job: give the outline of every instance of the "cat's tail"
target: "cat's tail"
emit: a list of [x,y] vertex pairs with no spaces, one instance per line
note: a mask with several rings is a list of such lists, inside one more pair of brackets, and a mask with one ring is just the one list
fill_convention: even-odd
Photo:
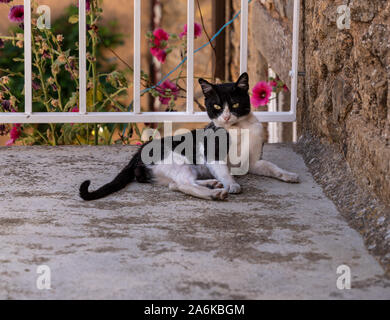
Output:
[[124,188],[131,182],[134,180],[135,174],[136,160],[133,158],[130,162],[114,179],[114,180],[95,191],[91,192],[88,191],[90,184],[89,180],[83,182],[80,187],[79,192],[80,190],[80,196],[83,200],[88,201],[95,200],[103,198]]

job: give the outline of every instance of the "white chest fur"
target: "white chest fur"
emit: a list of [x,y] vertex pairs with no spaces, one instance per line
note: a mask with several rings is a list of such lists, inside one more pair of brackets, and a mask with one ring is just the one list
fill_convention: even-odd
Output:
[[[229,130],[231,139],[231,144],[230,148],[237,150],[237,154],[239,158],[245,161],[249,160],[249,164],[253,163],[259,160],[262,154],[262,150],[264,141],[264,129],[262,123],[259,122],[255,116],[251,112],[246,118],[235,124],[225,129]],[[229,159],[229,164],[236,166],[237,164]]]

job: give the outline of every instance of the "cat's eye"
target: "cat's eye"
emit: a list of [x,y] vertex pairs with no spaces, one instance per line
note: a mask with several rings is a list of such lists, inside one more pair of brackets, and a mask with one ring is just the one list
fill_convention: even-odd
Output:
[[240,104],[238,103],[237,103],[233,105],[234,110],[235,109],[239,108]]
[[221,106],[220,106],[216,104],[215,103],[214,108],[217,110],[221,110]]

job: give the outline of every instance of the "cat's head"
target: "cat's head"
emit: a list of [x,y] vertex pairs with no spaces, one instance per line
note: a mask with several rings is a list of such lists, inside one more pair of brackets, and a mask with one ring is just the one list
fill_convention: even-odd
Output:
[[248,93],[249,89],[249,77],[247,73],[243,73],[235,83],[217,84],[212,84],[203,79],[199,79],[199,82],[202,88],[205,98],[205,104],[209,118],[219,127],[230,127],[244,118],[251,113],[250,98]]

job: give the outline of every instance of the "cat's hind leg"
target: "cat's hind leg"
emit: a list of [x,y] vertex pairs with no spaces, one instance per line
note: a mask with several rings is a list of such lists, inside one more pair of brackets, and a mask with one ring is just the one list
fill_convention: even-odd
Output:
[[173,182],[169,184],[169,186],[170,190],[175,191],[179,191],[185,194],[187,194],[201,199],[212,200],[225,200],[228,196],[228,192],[224,189],[212,189],[202,186],[197,185],[196,183],[192,184],[186,184]]
[[285,170],[280,168],[276,165],[268,161],[264,160],[260,160],[250,165],[250,169],[249,172],[253,174],[270,177],[275,178],[281,180],[285,182],[294,183],[299,183],[299,176],[295,173],[289,172]]
[[225,189],[211,189],[205,186],[197,184],[198,173],[197,170],[189,165],[179,165],[175,164],[169,165],[160,164],[153,167],[153,173],[155,182],[169,186],[170,190],[177,191],[199,198],[209,200],[222,200],[226,199],[228,194]]

